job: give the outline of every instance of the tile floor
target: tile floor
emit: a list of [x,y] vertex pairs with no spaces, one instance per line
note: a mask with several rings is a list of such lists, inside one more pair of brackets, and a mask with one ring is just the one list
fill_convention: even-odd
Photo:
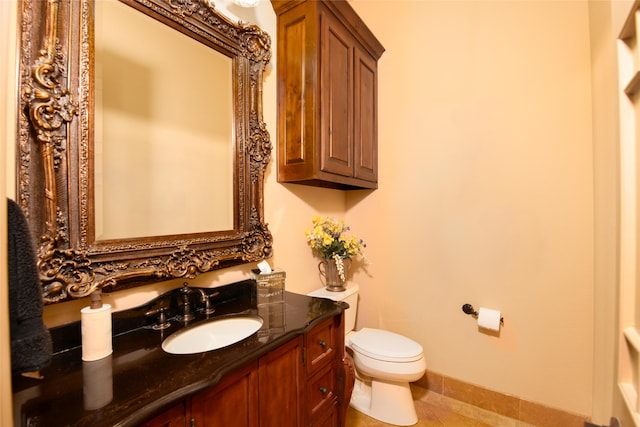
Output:
[[[415,427],[535,427],[528,424],[493,413],[438,394],[420,387],[412,386],[412,391],[419,420]],[[391,425],[371,418],[349,407],[346,422],[346,427],[385,427]]]

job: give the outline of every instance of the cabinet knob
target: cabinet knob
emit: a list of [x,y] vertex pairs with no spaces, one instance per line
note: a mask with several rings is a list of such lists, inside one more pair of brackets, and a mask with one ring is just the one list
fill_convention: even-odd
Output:
[[322,340],[318,342],[320,343],[319,344],[323,349],[325,348],[327,344],[326,345],[326,341]]
[[320,387],[319,390],[322,393],[320,394],[326,395],[328,390],[327,389],[326,387]]

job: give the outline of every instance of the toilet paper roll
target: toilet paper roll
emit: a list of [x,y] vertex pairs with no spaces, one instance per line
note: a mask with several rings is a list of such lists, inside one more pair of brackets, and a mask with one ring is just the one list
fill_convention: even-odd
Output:
[[481,307],[478,314],[478,326],[485,329],[496,331],[500,331],[501,319],[501,312],[497,310]]
[[99,409],[107,405],[113,398],[112,360],[112,356],[108,356],[99,360],[88,362],[83,362],[83,387],[84,409],[88,411]]
[[83,361],[92,361],[104,358],[112,353],[112,333],[111,306],[108,304],[103,304],[101,308],[93,309],[85,306],[81,311],[82,358]]

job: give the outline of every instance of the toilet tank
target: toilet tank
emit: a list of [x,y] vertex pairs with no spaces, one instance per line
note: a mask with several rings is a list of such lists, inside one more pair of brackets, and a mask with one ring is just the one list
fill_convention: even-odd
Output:
[[359,286],[356,284],[348,284],[345,291],[341,292],[337,292],[329,291],[324,287],[315,290],[308,294],[310,296],[330,299],[336,301],[341,301],[346,302],[349,306],[349,308],[345,310],[345,335],[354,330],[355,325],[358,301]]

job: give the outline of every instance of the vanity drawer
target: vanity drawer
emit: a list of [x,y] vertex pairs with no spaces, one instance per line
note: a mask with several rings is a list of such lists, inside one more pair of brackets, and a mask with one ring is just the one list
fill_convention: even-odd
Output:
[[346,427],[341,425],[340,414],[337,401],[331,405],[331,407],[319,414],[309,425],[312,427]]
[[306,369],[308,376],[314,373],[327,363],[334,360],[336,352],[336,347],[339,343],[336,335],[337,329],[333,319],[330,318],[316,326],[305,335]]
[[336,403],[337,392],[336,388],[337,384],[335,372],[333,364],[330,364],[307,380],[307,399],[308,417],[311,425],[314,420],[326,412],[330,407]]

